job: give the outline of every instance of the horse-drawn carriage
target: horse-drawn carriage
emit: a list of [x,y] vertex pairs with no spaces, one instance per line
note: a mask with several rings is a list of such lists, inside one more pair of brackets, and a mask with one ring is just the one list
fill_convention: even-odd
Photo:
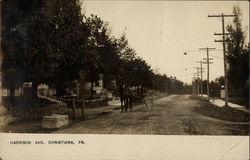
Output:
[[136,103],[143,103],[146,108],[146,110],[150,110],[149,109],[152,111],[154,107],[154,100],[153,91],[149,91],[144,94],[137,94],[134,92],[126,88],[122,96],[120,96],[121,102],[121,112],[125,112],[129,109],[131,112],[133,108],[133,105]]

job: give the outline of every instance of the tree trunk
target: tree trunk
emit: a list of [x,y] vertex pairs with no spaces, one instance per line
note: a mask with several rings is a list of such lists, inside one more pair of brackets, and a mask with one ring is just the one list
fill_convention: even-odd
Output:
[[80,71],[80,76],[79,85],[80,83],[79,87],[80,87],[78,98],[79,97],[80,100],[81,98],[81,107],[82,115],[82,119],[85,119],[85,98],[84,100],[85,87],[86,83],[85,78],[86,73],[85,75],[84,71]]
[[38,84],[36,82],[32,82],[32,98],[35,99],[37,98],[37,92]]
[[65,93],[65,85],[63,84],[58,83],[56,86],[56,96],[59,97],[63,96]]
[[75,97],[73,97],[72,102],[72,106],[73,116],[73,120],[77,119],[76,118],[76,101]]
[[144,91],[144,89],[142,85],[141,86],[141,95],[143,95]]
[[122,82],[119,86],[119,93],[121,104],[122,109],[123,108],[124,96],[123,89],[123,85]]
[[15,86],[12,82],[9,89],[10,90],[9,101],[10,106],[13,107],[14,107],[14,103],[15,91]]
[[94,83],[95,82],[91,81],[91,88],[90,99],[93,99],[94,91]]
[[103,76],[103,87],[104,89],[108,89],[108,80],[106,76]]

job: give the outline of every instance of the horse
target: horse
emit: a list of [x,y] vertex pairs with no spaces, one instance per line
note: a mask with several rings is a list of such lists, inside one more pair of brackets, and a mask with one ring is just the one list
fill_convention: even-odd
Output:
[[127,112],[128,108],[131,112],[132,111],[133,105],[133,96],[130,90],[126,89],[124,92],[124,94],[120,94],[121,108],[121,112]]

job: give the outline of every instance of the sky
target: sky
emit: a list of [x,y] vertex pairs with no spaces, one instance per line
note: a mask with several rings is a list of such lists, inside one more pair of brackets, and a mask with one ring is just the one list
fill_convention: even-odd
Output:
[[[178,79],[186,83],[191,83],[194,75],[192,74],[197,72],[194,67],[200,67],[200,64],[195,62],[206,58],[206,51],[199,51],[199,48],[210,47],[216,48],[216,51],[210,51],[211,58],[213,58],[213,64],[210,65],[210,80],[213,80],[218,77],[224,75],[222,44],[214,41],[216,39],[221,39],[220,35],[215,37],[214,33],[222,33],[222,23],[220,18],[209,18],[206,16],[213,14],[232,14],[233,6],[238,4],[242,11],[242,24],[247,36],[246,41],[249,42],[249,3],[246,1],[176,1],[82,1],[82,9],[86,15],[95,14],[102,18],[105,21],[109,23],[112,31],[112,35],[119,37],[126,28],[126,33],[129,44],[137,53],[137,55],[145,59],[152,68],[162,74],[165,74],[169,76],[174,76]],[[232,18],[226,18],[225,21],[227,25],[232,22]],[[206,66],[202,65],[205,70],[203,74],[203,79],[206,79]],[[188,55],[183,55],[185,51]]]

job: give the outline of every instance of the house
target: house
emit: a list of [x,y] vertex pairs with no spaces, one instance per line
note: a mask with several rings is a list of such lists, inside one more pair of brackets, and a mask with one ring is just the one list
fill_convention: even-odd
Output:
[[[94,81],[93,88],[94,93],[99,94],[101,94],[104,88],[103,85],[103,79],[101,79],[99,80],[95,82]],[[87,82],[85,86],[85,89],[90,92],[91,88],[91,82]]]

